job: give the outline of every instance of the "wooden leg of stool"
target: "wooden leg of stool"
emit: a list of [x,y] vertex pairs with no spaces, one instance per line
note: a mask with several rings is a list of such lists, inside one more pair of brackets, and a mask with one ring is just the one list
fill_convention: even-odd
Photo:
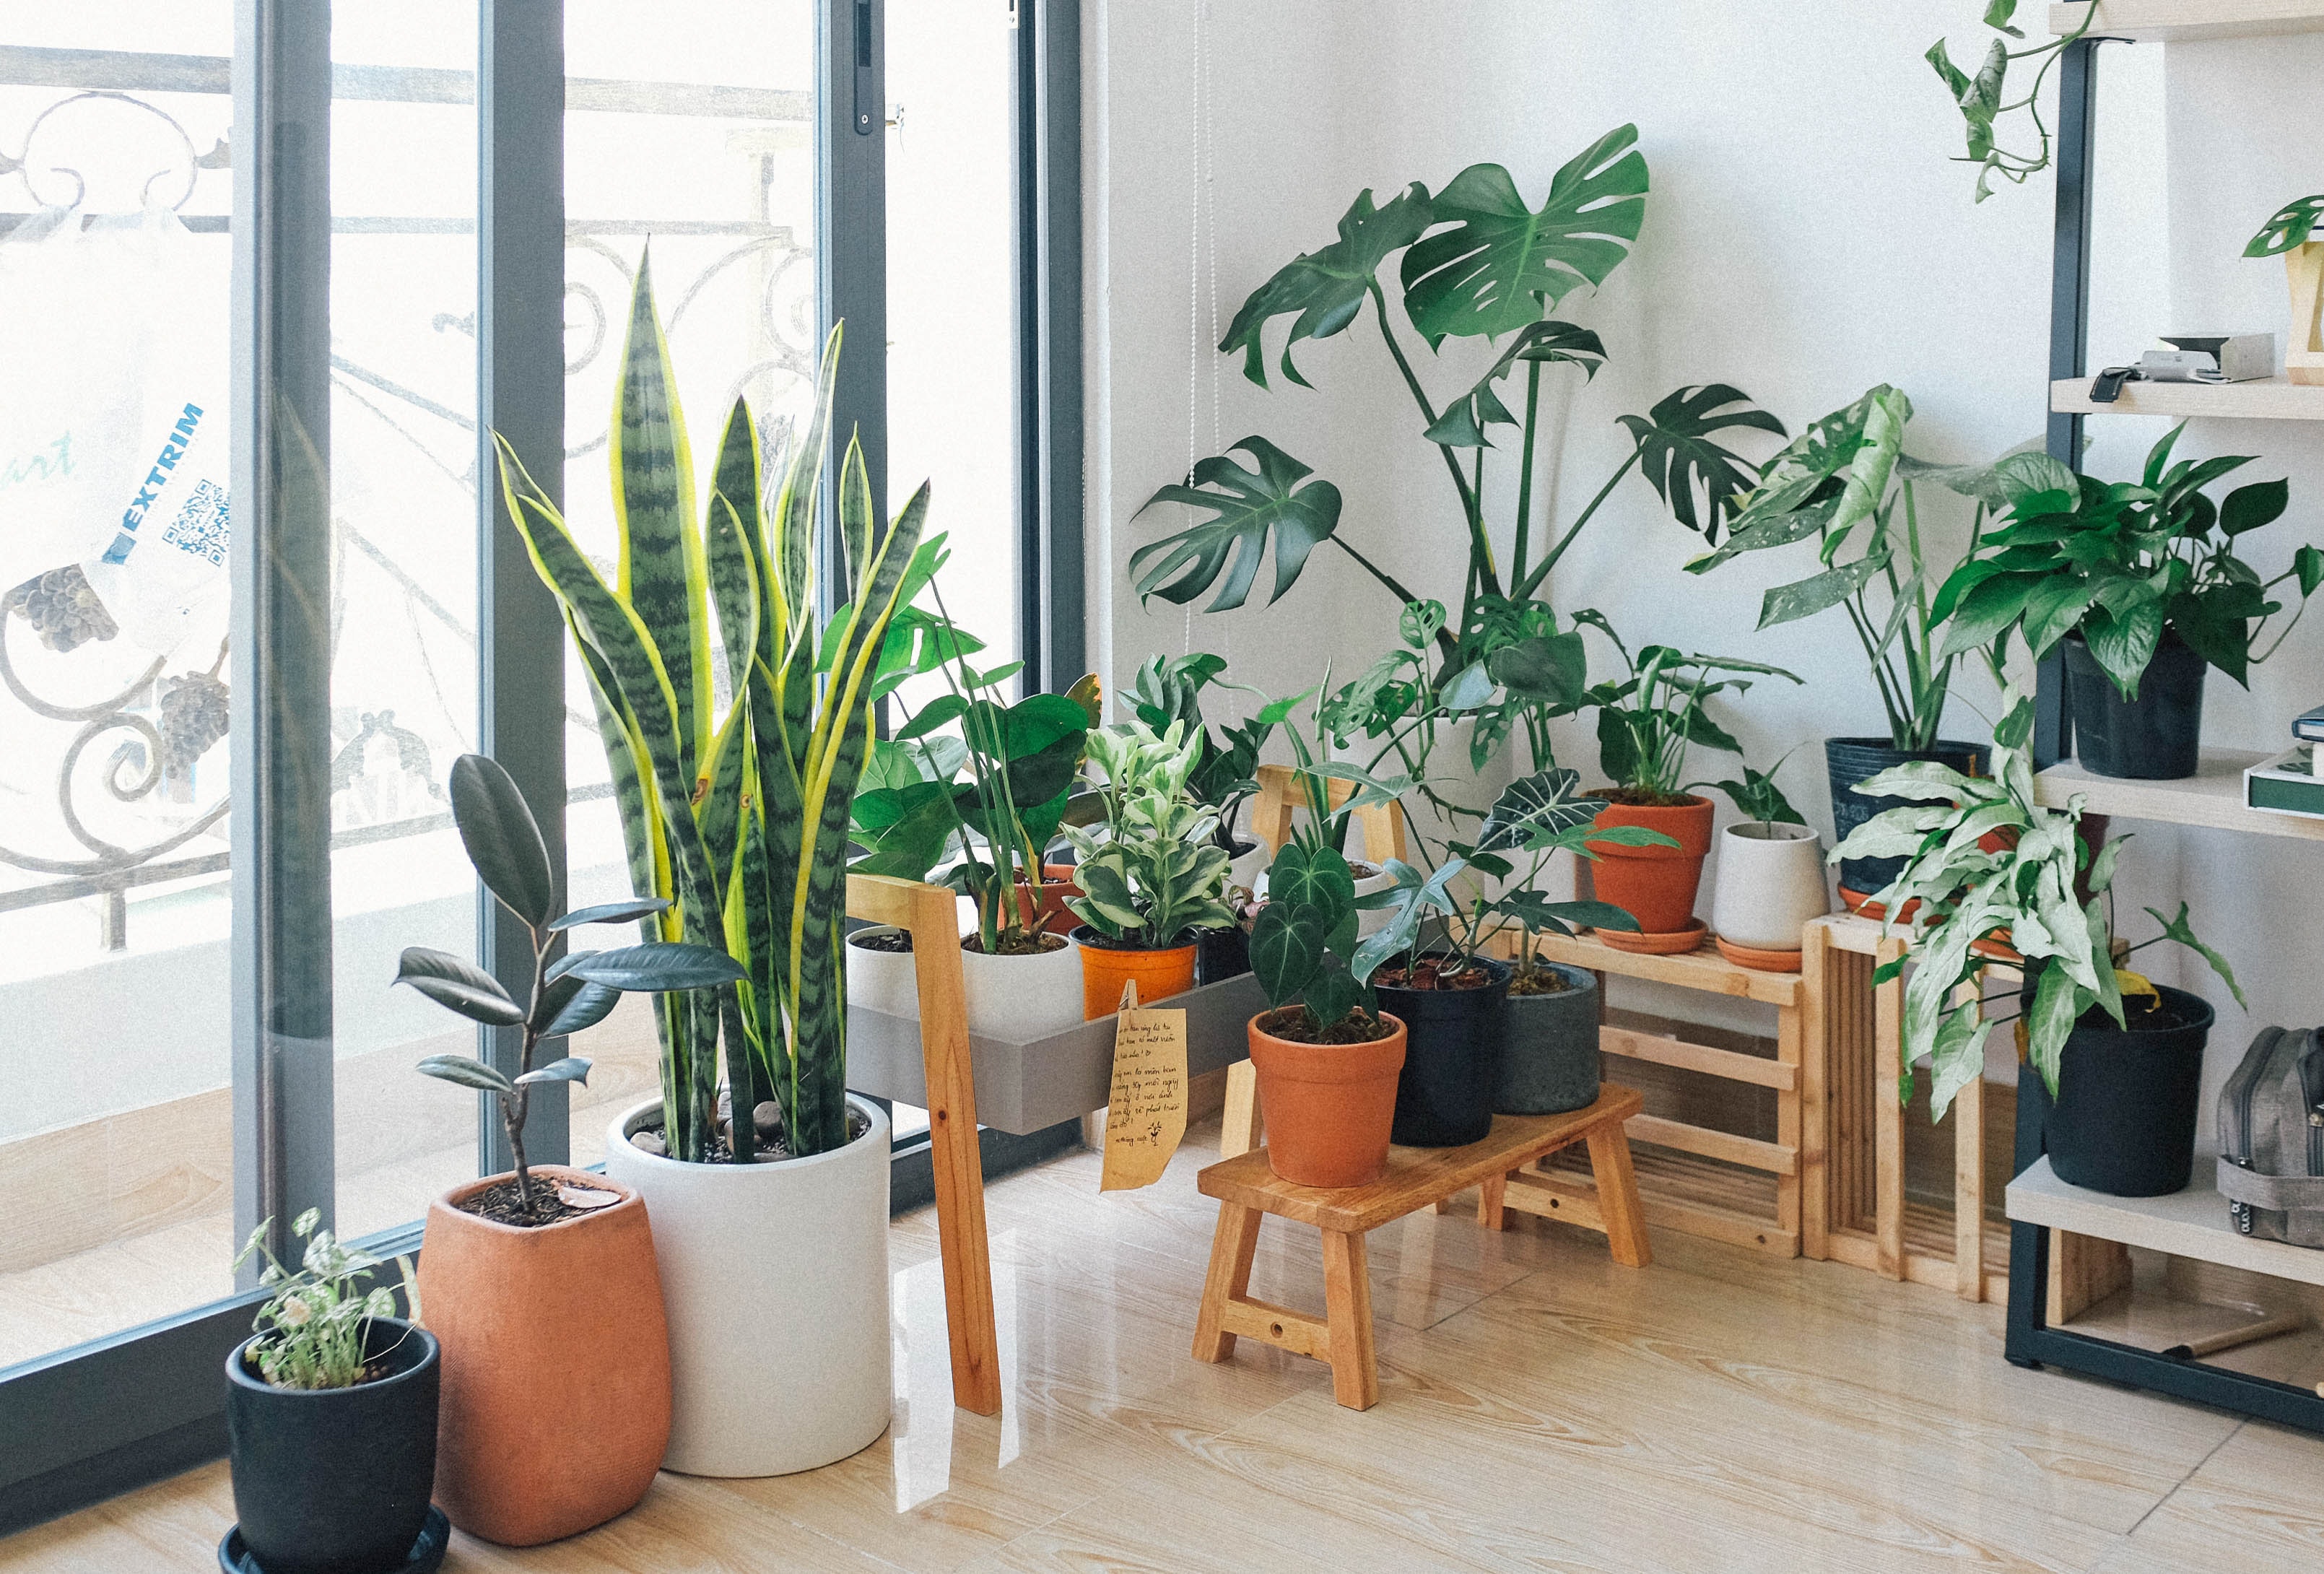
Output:
[[1221,1140],[1221,1158],[1235,1157],[1259,1146],[1262,1136],[1262,1116],[1259,1102],[1255,1067],[1246,1059],[1228,1065]]
[[1483,1228],[1498,1231],[1507,1229],[1507,1218],[1504,1205],[1508,1179],[1504,1174],[1487,1178],[1479,1183],[1478,1223]]
[[1232,1203],[1222,1203],[1199,1310],[1193,1352],[1196,1359],[1220,1363],[1232,1357],[1237,1336],[1223,1330],[1222,1322],[1228,1301],[1247,1293],[1262,1215],[1260,1210]]
[[1365,1241],[1363,1234],[1323,1230],[1329,1348],[1335,1401],[1344,1407],[1367,1410],[1379,1401],[1379,1388]]
[[1643,1267],[1651,1261],[1626,1131],[1618,1125],[1604,1125],[1590,1132],[1587,1140],[1600,1210],[1614,1260],[1625,1266]]
[[1452,1208],[1452,1198],[1446,1197],[1438,1199],[1431,1205],[1433,1213],[1439,1215],[1450,1214]]

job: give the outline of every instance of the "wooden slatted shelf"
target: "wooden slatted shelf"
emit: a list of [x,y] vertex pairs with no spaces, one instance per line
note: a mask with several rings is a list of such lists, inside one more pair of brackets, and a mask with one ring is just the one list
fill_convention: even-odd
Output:
[[[2324,5],[2312,0],[2096,0],[2098,12],[2090,33],[2144,41],[2193,41],[2324,31]],[[2065,36],[2080,27],[2090,6],[2080,0],[2051,5],[2048,27],[2053,35]]]
[[2281,376],[2231,383],[2211,384],[2134,381],[2124,383],[2116,402],[2099,402],[2090,399],[2089,378],[2060,380],[2051,383],[2051,408],[2053,412],[2089,415],[2152,415],[2177,419],[2209,419],[2287,420],[2324,420],[2324,385],[2298,384]]

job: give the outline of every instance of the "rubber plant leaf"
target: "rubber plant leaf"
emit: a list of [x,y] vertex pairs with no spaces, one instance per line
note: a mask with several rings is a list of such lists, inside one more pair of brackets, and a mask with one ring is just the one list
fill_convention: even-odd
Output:
[[480,1091],[503,1094],[513,1092],[513,1085],[506,1076],[496,1069],[470,1056],[453,1054],[438,1054],[424,1058],[415,1068],[423,1074]]
[[555,884],[543,839],[529,805],[507,770],[490,758],[466,753],[456,759],[450,772],[449,792],[454,821],[470,861],[488,890],[530,927],[544,927],[556,911]]
[[1729,503],[1750,489],[1753,467],[1713,438],[1731,430],[1762,430],[1783,437],[1786,429],[1778,418],[1750,404],[1748,395],[1729,385],[1717,383],[1680,388],[1653,406],[1646,416],[1625,415],[1618,419],[1636,438],[1643,473],[1681,525],[1703,535],[1713,546]]
[[568,970],[567,976],[623,990],[662,993],[704,989],[743,980],[746,971],[724,950],[689,942],[646,944],[595,953]]
[[637,897],[576,909],[550,920],[546,927],[553,931],[563,931],[588,925],[606,925],[635,921],[666,910],[671,906],[667,897]]
[[587,1058],[566,1056],[521,1075],[514,1079],[516,1086],[537,1085],[554,1082],[586,1082],[593,1063]]
[[1581,284],[1600,285],[1625,259],[1642,226],[1649,179],[1634,124],[1624,124],[1609,132],[1556,171],[1540,210],[1528,208],[1506,168],[1480,163],[1463,170],[1434,198],[1432,216],[1452,226],[1428,235],[1409,247],[1400,266],[1406,309],[1414,325],[1434,348],[1447,336],[1497,336],[1526,329]]
[[1329,337],[1344,330],[1360,312],[1385,259],[1418,238],[1434,223],[1428,191],[1418,182],[1379,207],[1370,189],[1361,193],[1339,222],[1339,240],[1286,263],[1249,297],[1238,311],[1218,349],[1222,353],[1243,351],[1246,376],[1262,387],[1267,386],[1263,341],[1267,324],[1278,316],[1296,314],[1282,351],[1281,370],[1289,381],[1310,387],[1293,363],[1291,351],[1300,340]]
[[1334,534],[1343,504],[1339,488],[1325,480],[1307,480],[1313,470],[1263,437],[1251,435],[1232,446],[1250,456],[1258,468],[1247,468],[1224,454],[1203,459],[1194,467],[1187,483],[1161,487],[1139,511],[1165,502],[1183,504],[1210,515],[1209,519],[1138,549],[1130,557],[1130,574],[1141,599],[1157,596],[1176,604],[1186,603],[1217,584],[1219,590],[1206,610],[1215,612],[1241,607],[1271,543],[1276,571],[1269,603],[1291,588],[1314,548]]
[[493,975],[457,957],[433,948],[410,947],[402,951],[394,983],[409,985],[436,1002],[470,1019],[491,1026],[516,1026],[525,1020],[525,1012]]

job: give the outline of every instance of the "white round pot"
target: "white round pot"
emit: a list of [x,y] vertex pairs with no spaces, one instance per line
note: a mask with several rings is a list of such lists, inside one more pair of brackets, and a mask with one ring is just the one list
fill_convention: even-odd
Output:
[[661,1117],[658,1097],[616,1117],[607,1136],[606,1174],[641,1193],[646,1202],[668,1316],[673,1387],[672,1423],[665,1468],[712,1477],[764,1477],[815,1468],[851,1456],[875,1441],[889,1426],[891,1405],[890,1284],[888,1259],[890,1125],[879,1108],[851,1096],[848,1103],[871,1121],[865,1135],[833,1153],[746,1166],[684,1163],[637,1150],[628,1136]]
[[1818,834],[1808,826],[1775,822],[1746,822],[1726,826],[1718,835],[1711,929],[1734,945],[1757,950],[1791,951],[1801,949],[1804,924],[1830,911],[1822,847]]
[[[992,956],[964,948],[961,952],[968,1025],[971,1035],[1026,1043],[1080,1026],[1084,1021],[1081,960],[1070,940],[1059,949],[1033,955]],[[913,953],[864,950],[851,938],[847,950],[848,997],[850,1003],[906,1019],[919,1019],[918,997]],[[860,936],[895,932],[881,926],[857,932]]]
[[[1378,873],[1356,879],[1354,888],[1359,897],[1389,888],[1394,883],[1393,878],[1379,861],[1370,860],[1360,861],[1378,870]],[[1386,927],[1392,921],[1393,914],[1389,909],[1360,909],[1358,913],[1360,936],[1369,936]]]

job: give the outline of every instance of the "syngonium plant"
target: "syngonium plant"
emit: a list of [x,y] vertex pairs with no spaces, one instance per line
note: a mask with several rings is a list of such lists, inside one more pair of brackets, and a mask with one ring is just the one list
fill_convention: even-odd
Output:
[[583,925],[625,923],[659,914],[670,906],[665,897],[632,898],[559,914],[553,872],[537,821],[508,771],[490,758],[471,754],[456,759],[449,777],[454,823],[479,879],[496,901],[526,925],[532,953],[527,997],[520,1002],[494,975],[442,950],[412,946],[402,951],[395,983],[408,985],[438,1004],[488,1027],[520,1030],[516,1072],[512,1076],[483,1058],[445,1053],[426,1057],[416,1066],[422,1073],[494,1096],[511,1148],[521,1209],[528,1220],[540,1218],[525,1148],[524,1130],[531,1091],[544,1083],[586,1081],[590,1061],[568,1054],[541,1066],[534,1064],[540,1045],[584,1031],[606,1018],[624,991],[681,994],[733,985],[745,974],[722,946],[656,941],[613,951],[574,953],[550,960],[562,935]]
[[607,752],[635,889],[671,903],[645,920],[649,937],[722,946],[748,975],[714,996],[658,995],[665,1135],[671,1157],[694,1162],[755,1157],[753,1121],[733,1119],[730,1151],[715,1152],[720,1057],[736,1111],[778,1102],[787,1151],[800,1157],[844,1146],[847,1134],[842,935],[850,809],[871,742],[873,706],[913,673],[926,646],[908,609],[932,573],[940,538],[921,540],[929,497],[925,483],[891,520],[880,520],[860,444],[852,438],[830,487],[837,507],[841,607],[819,618],[817,511],[842,330],[835,325],[825,347],[812,418],[795,448],[766,465],[749,403],[738,396],[724,428],[703,513],[666,341],[655,314],[648,265],[639,266],[612,425],[611,467],[620,562],[608,584],[557,507],[502,441],[502,485],[538,572],[560,601],[586,671]]
[[[1482,684],[1471,757],[1479,765],[1523,727],[1536,767],[1551,763],[1548,720],[1575,709],[1584,683],[1582,644],[1551,611],[1545,587],[1551,570],[1633,468],[1646,476],[1679,523],[1715,544],[1735,497],[1751,485],[1751,467],[1719,440],[1735,431],[1784,432],[1781,422],[1725,383],[1681,388],[1640,414],[1618,418],[1631,437],[1628,454],[1568,525],[1536,513],[1537,456],[1556,447],[1557,400],[1544,413],[1544,375],[1565,366],[1591,378],[1607,354],[1596,332],[1550,315],[1582,285],[1600,286],[1628,255],[1643,221],[1649,175],[1632,125],[1609,132],[1555,172],[1540,207],[1529,206],[1502,166],[1475,164],[1434,194],[1417,181],[1381,206],[1365,190],[1341,219],[1337,241],[1287,262],[1245,300],[1218,348],[1243,354],[1246,376],[1267,387],[1267,332],[1277,318],[1292,318],[1279,364],[1286,379],[1307,386],[1291,354],[1299,343],[1344,333],[1370,310],[1425,440],[1438,449],[1458,503],[1466,573],[1459,612],[1431,631],[1445,693]],[[1242,606],[1270,548],[1275,564],[1270,603],[1292,588],[1316,547],[1333,545],[1405,607],[1423,603],[1342,533],[1341,490],[1261,436],[1234,445],[1251,464],[1224,454],[1199,460],[1184,483],[1161,487],[1146,504],[1181,503],[1205,517],[1132,553],[1129,568],[1139,594],[1183,604],[1211,592],[1210,611]],[[1499,351],[1481,378],[1442,400],[1425,388],[1397,328],[1398,318],[1434,353],[1450,338],[1483,338]],[[1506,526],[1489,518],[1486,455],[1503,427],[1517,428],[1515,511]],[[1398,308],[1392,313],[1380,273],[1397,258]],[[1502,390],[1522,370],[1522,417]],[[1569,489],[1539,487],[1545,500]]]
[[1089,733],[1087,751],[1104,811],[1103,826],[1092,829],[1068,824],[1064,831],[1078,854],[1074,878],[1084,895],[1067,899],[1067,908],[1100,934],[1129,947],[1155,950],[1181,944],[1194,927],[1230,927],[1237,919],[1222,899],[1231,860],[1211,838],[1216,813],[1194,799],[1186,784],[1203,743],[1176,721],[1158,735],[1143,723],[1134,722]]

